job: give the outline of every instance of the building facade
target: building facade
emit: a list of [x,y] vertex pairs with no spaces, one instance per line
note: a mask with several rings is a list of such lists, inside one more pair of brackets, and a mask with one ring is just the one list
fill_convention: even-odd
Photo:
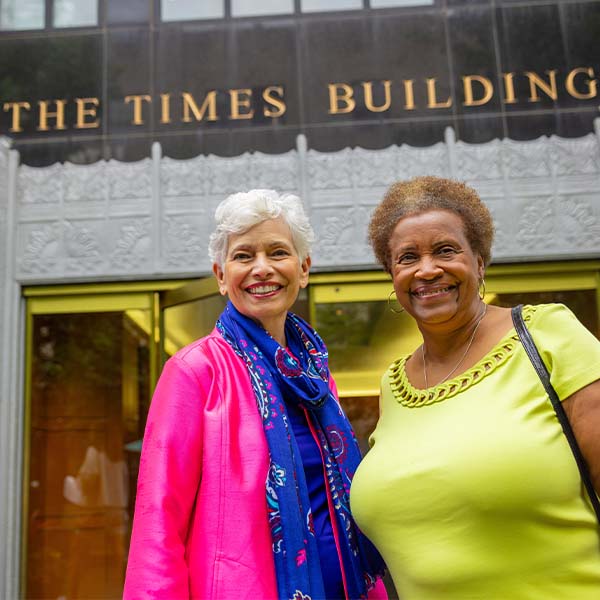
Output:
[[152,390],[166,355],[210,330],[222,307],[206,251],[215,206],[229,193],[264,186],[301,195],[317,233],[311,282],[295,309],[314,323],[327,342],[343,402],[364,446],[376,419],[379,376],[391,360],[421,343],[413,322],[387,310],[390,280],[378,269],[366,241],[366,224],[372,209],[391,182],[427,173],[457,178],[475,187],[489,206],[497,227],[492,264],[486,277],[487,302],[501,304],[556,301],[567,303],[593,332],[599,336],[600,282],[600,131],[598,94],[600,1],[423,0],[84,0],[0,0],[0,408],[0,537],[0,593],[7,598],[119,598],[126,561],[140,443]]

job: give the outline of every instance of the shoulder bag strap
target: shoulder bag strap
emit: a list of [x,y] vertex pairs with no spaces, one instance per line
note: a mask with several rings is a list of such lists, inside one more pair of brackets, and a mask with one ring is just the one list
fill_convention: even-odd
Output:
[[576,461],[583,482],[588,493],[599,523],[600,523],[600,502],[593,486],[587,465],[579,447],[573,431],[561,402],[551,383],[548,371],[542,359],[530,333],[526,326],[522,316],[522,304],[511,309],[513,324],[521,342],[549,397]]

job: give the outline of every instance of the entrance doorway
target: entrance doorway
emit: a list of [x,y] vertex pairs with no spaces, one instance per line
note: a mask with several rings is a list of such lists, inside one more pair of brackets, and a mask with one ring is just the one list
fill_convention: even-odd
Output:
[[135,495],[135,490],[142,435],[158,365],[158,341],[153,334],[158,324],[155,291],[139,291],[134,287],[78,287],[27,290],[25,450],[24,455],[22,590],[25,598],[121,598]]
[[[152,392],[164,361],[182,346],[210,332],[225,303],[213,277],[201,280],[74,286],[32,287],[24,290],[27,306],[23,504],[22,596],[27,599],[82,600],[121,598],[124,579],[142,439]],[[368,452],[368,438],[377,421],[380,376],[399,354],[412,352],[420,343],[419,331],[408,315],[391,312],[387,301],[393,286],[385,273],[312,274],[309,287],[304,290],[292,310],[312,322],[329,347],[331,370],[337,383],[341,401],[354,427],[362,450]],[[565,302],[594,334],[599,337],[600,262],[585,261],[578,263],[491,266],[486,277],[486,302],[498,304]]]

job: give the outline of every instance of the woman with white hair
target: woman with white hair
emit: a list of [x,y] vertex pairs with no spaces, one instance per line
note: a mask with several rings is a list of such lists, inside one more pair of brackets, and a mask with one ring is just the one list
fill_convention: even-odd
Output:
[[283,599],[295,600],[385,598],[382,560],[354,523],[349,510],[348,492],[361,455],[350,425],[339,404],[335,385],[329,373],[326,346],[314,330],[304,320],[289,312],[301,288],[306,288],[311,260],[309,254],[314,235],[299,198],[269,190],[254,190],[229,196],[215,211],[217,226],[210,239],[209,250],[220,292],[230,299],[211,334],[183,348],[167,361],[155,391],[147,422],[140,465],[137,499],[124,594],[125,600],[156,599],[166,600]]

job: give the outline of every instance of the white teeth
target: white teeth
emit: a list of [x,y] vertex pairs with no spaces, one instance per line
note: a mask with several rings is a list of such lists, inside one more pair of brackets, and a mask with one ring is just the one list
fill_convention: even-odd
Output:
[[265,294],[270,293],[279,289],[280,286],[276,285],[266,285],[264,286],[259,286],[249,289],[248,290],[249,293],[254,294]]
[[423,297],[433,296],[438,294],[447,292],[451,288],[447,287],[441,289],[431,290],[420,292],[415,293],[416,296]]

